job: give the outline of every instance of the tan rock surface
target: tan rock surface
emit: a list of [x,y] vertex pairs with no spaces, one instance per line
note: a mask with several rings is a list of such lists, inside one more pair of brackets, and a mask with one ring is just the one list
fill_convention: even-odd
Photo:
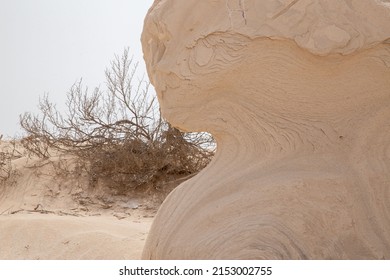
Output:
[[156,0],[147,15],[142,39],[149,76],[157,91],[163,114],[172,124],[186,131],[207,131],[213,134],[218,144],[217,153],[211,164],[202,172],[173,191],[160,208],[150,231],[143,253],[143,258],[154,259],[390,259],[390,2],[386,0],[361,1],[357,0],[294,0],[288,1],[222,0],[206,1]]

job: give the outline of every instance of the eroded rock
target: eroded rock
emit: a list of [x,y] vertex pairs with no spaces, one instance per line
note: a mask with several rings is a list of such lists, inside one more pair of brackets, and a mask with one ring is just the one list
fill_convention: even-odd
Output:
[[163,115],[174,125],[185,131],[207,131],[213,134],[218,144],[217,154],[211,164],[198,175],[184,183],[172,192],[160,208],[148,237],[142,258],[149,259],[390,259],[390,2],[386,0],[297,0],[282,1],[228,0],[199,1],[195,0],[156,0],[146,16],[142,42],[149,76],[157,91]]

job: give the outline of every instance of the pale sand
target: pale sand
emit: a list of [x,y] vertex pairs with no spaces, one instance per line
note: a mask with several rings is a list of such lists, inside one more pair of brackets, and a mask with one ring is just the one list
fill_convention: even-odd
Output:
[[[85,259],[103,260],[116,259],[140,259],[142,249],[154,215],[155,211],[146,206],[142,200],[134,197],[114,196],[102,188],[89,189],[85,176],[75,177],[60,174],[59,169],[54,167],[60,157],[53,157],[50,161],[27,157],[21,146],[17,145],[18,152],[12,160],[12,169],[17,172],[5,184],[0,184],[0,260],[27,259],[31,260],[40,259],[70,259],[74,260]],[[12,145],[8,142],[0,141],[0,152],[12,150]],[[68,157],[61,157],[62,162],[72,168],[72,159]]]
[[142,250],[151,222],[152,218],[142,218],[124,219],[120,220],[112,216],[84,217],[61,216],[49,214],[17,214],[13,215],[0,216],[0,259],[28,259],[32,260],[41,259],[51,260],[56,259],[76,260],[85,259],[99,260],[120,259],[139,259],[141,255]]

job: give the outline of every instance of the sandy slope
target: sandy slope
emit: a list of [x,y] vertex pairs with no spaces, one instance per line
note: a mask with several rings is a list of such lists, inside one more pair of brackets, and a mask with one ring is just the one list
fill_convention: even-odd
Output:
[[[22,152],[14,153],[11,163],[14,174],[4,183],[0,184],[0,259],[132,259],[139,259],[145,239],[154,216],[155,210],[148,208],[142,199],[135,197],[114,196],[103,189],[89,189],[87,179],[84,175],[77,176],[64,174],[66,170],[71,170],[73,162],[70,157],[54,157],[49,160],[42,160],[29,157],[23,153],[21,147],[17,145],[17,149]],[[9,142],[0,141],[0,152],[10,152],[13,148]],[[58,167],[58,161],[67,167]]]

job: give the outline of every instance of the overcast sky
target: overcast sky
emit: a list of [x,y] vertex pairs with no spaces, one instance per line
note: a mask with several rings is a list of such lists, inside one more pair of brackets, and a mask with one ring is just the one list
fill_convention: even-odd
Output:
[[[73,83],[82,78],[86,85],[93,87],[104,84],[104,71],[115,54],[121,54],[125,47],[129,47],[135,59],[143,63],[140,39],[144,16],[154,0],[12,0],[0,0],[0,134],[11,137],[20,134],[21,130],[18,123],[19,115],[27,111],[36,113],[39,97],[48,92],[50,97],[55,103],[63,103],[67,92]],[[144,65],[141,65],[140,76],[145,70]]]

